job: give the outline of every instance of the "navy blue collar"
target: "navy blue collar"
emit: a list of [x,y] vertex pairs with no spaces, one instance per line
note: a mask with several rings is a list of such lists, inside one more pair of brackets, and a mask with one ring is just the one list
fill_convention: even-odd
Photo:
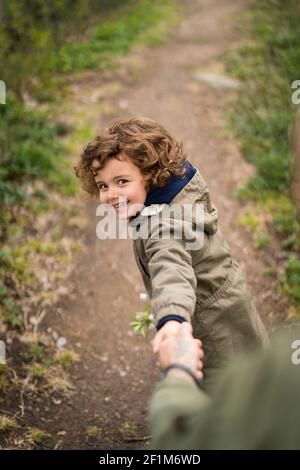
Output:
[[153,204],[166,204],[170,203],[175,196],[182,190],[195,174],[197,170],[187,161],[185,163],[186,173],[184,177],[179,176],[174,174],[166,184],[166,185],[160,188],[156,188],[150,191],[147,196],[144,206],[149,206]]

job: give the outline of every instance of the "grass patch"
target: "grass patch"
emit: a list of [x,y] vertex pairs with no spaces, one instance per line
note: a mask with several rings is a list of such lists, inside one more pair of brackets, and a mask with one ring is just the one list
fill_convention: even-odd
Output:
[[0,364],[0,395],[5,393],[9,385],[8,367],[4,364]]
[[49,434],[42,430],[38,428],[28,428],[26,435],[27,440],[31,443],[36,444],[41,444],[49,435]]
[[17,423],[12,419],[8,417],[1,415],[0,416],[0,434],[5,434],[10,432],[16,429],[17,427]]
[[[60,133],[59,127],[55,124],[44,114],[34,109],[27,109],[24,104],[9,96],[6,105],[0,107],[0,138],[1,160],[0,183],[0,201],[2,205],[9,205],[19,203],[31,196],[27,191],[24,183],[37,179],[45,181],[59,190],[66,184],[70,184],[71,176],[65,171],[67,167],[61,164],[65,150],[59,139]],[[42,197],[41,193],[36,193],[36,197]]]
[[115,59],[121,56],[127,55],[130,51],[133,45],[139,42],[149,45],[158,44],[162,43],[165,39],[168,29],[167,25],[174,24],[178,19],[178,14],[174,6],[174,1],[170,0],[157,0],[153,2],[149,0],[142,0],[126,10],[119,19],[102,24],[93,31],[87,41],[67,44],[59,51],[58,68],[61,72],[67,73],[81,71],[89,69],[96,70],[101,70],[114,69],[116,65]]
[[290,297],[294,300],[294,302],[300,306],[300,262],[298,258],[292,253],[285,264],[286,271],[283,280],[283,291]]
[[102,433],[102,429],[97,426],[90,426],[87,430],[87,437],[91,439],[96,439],[100,437]]
[[135,423],[131,422],[125,422],[120,426],[120,430],[122,435],[124,439],[128,439],[137,437],[137,426]]
[[290,255],[285,265],[284,286],[283,290],[296,305],[300,297],[300,283],[297,284],[300,243],[300,228],[296,218],[296,210],[291,199],[292,161],[289,144],[292,125],[295,118],[296,107],[292,102],[291,97],[293,92],[292,83],[299,78],[300,62],[300,3],[295,0],[282,1],[278,0],[260,0],[250,5],[242,25],[243,34],[247,36],[242,46],[226,56],[226,68],[232,76],[240,80],[243,84],[235,102],[226,116],[240,143],[242,153],[256,168],[256,176],[252,177],[243,187],[238,188],[235,194],[240,198],[256,200],[257,205],[271,215],[273,219],[271,230],[257,233],[255,216],[250,213],[244,221],[253,233],[253,243],[256,248],[261,249],[268,247],[272,236],[276,236],[280,241],[283,249],[289,251]]
[[72,365],[73,365],[75,359],[74,355],[71,351],[67,350],[66,350],[62,352],[56,357],[56,358],[55,362],[60,365],[65,369],[66,369]]

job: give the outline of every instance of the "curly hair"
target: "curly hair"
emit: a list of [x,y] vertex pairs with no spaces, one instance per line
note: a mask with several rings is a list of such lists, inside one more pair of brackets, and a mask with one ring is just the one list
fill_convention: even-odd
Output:
[[115,158],[121,160],[124,156],[130,159],[141,171],[144,177],[146,190],[148,191],[157,187],[163,187],[173,174],[184,176],[186,172],[185,167],[186,156],[183,150],[182,143],[171,136],[164,127],[151,119],[142,117],[137,117],[124,120],[119,119],[113,122],[109,127],[105,129],[102,135],[96,137],[93,141],[89,142],[82,152],[80,161],[74,169],[77,177],[81,180],[83,189],[92,195],[98,195],[99,191],[95,182],[95,174],[92,168],[92,161],[97,160],[99,164],[99,169],[102,169],[110,159]]

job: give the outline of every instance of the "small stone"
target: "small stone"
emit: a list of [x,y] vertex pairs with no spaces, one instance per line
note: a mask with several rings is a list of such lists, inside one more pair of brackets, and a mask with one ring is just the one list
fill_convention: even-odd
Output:
[[146,301],[148,296],[147,297],[147,293],[143,292],[142,291],[139,295],[140,300],[145,301]]
[[241,82],[239,81],[223,75],[219,75],[210,73],[199,73],[199,72],[194,75],[195,79],[206,83],[217,89],[236,89],[240,88],[241,84]]
[[55,405],[60,405],[62,402],[63,401],[59,399],[55,399],[53,396],[52,399],[52,400]]
[[128,100],[124,99],[121,99],[118,104],[119,104],[119,108],[122,109],[127,109],[129,105]]
[[64,286],[60,286],[58,289],[58,293],[63,296],[63,295],[67,295],[69,292],[68,288],[67,288]]
[[62,348],[66,346],[67,342],[67,341],[65,337],[59,337],[56,342],[56,344],[58,348]]

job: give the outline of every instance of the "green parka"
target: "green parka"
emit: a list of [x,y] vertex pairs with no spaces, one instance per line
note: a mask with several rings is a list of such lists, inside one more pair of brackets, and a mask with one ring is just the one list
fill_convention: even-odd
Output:
[[[190,180],[168,205],[167,217],[163,216],[165,207],[158,205],[145,207],[138,216],[130,222],[130,227],[135,231],[134,250],[135,258],[150,298],[152,311],[156,323],[162,318],[168,315],[179,315],[192,323],[194,336],[203,341],[205,354],[204,385],[208,390],[214,380],[215,373],[229,357],[246,350],[254,350],[269,343],[265,329],[256,309],[243,273],[237,262],[232,256],[229,248],[217,224],[217,211],[213,204],[206,184],[198,169]],[[190,224],[191,220],[178,220],[177,210],[172,216],[172,209],[176,207],[192,207],[192,225],[196,227],[196,207],[204,208],[203,242],[199,249],[188,249],[187,240],[184,236],[177,240],[173,230],[180,222],[185,230],[185,225]],[[171,237],[161,238],[162,216],[171,228]],[[189,233],[187,229],[184,233]]]

